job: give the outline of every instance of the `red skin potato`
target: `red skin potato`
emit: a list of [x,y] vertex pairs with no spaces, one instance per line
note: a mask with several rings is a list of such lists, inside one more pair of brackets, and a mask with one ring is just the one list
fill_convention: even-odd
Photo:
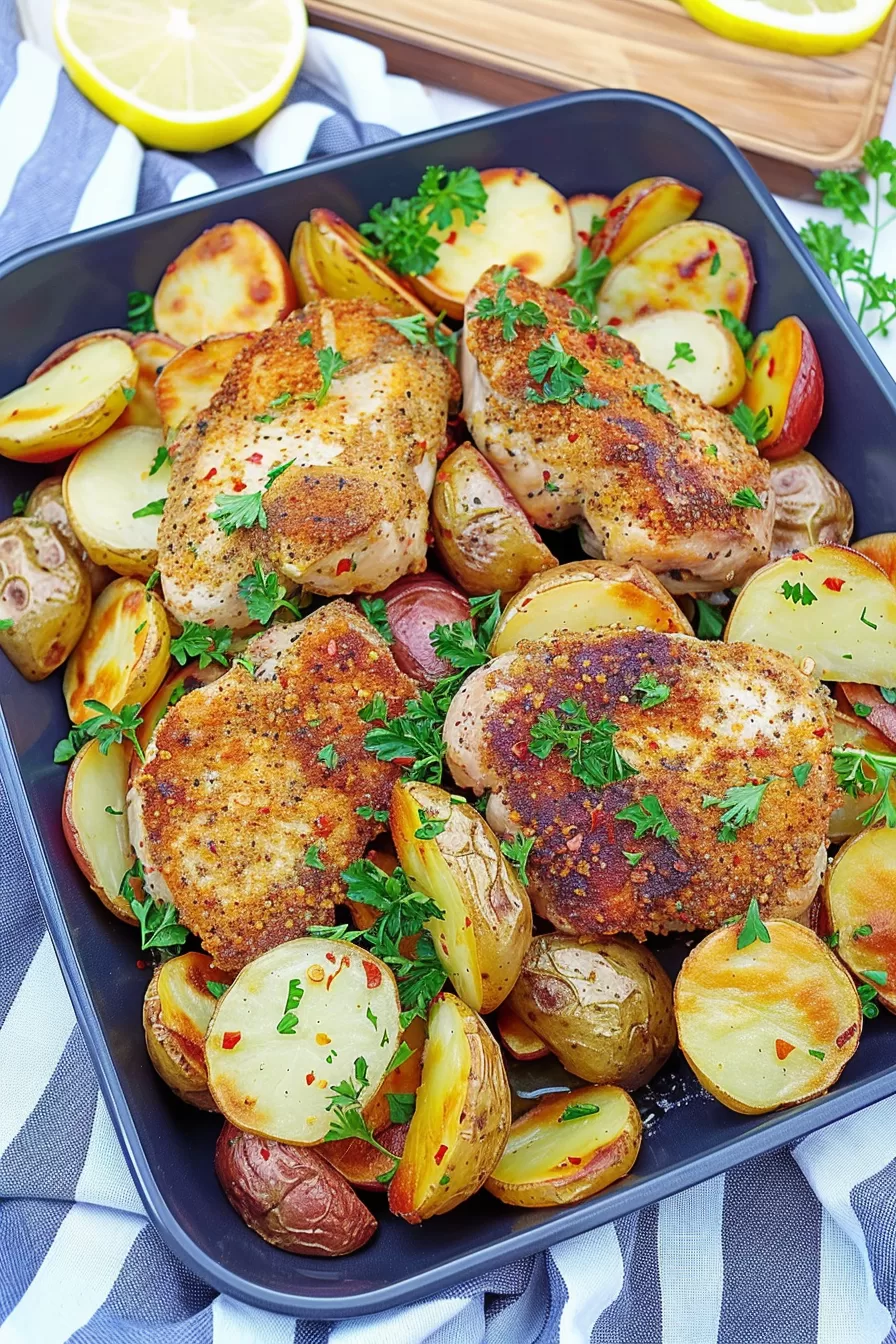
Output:
[[632,252],[637,243],[628,243],[621,255],[616,252],[617,244],[624,241],[624,236],[651,214],[656,216],[656,225],[650,233],[644,233],[638,241],[644,241],[670,225],[688,219],[700,205],[702,194],[699,190],[675,179],[661,176],[641,180],[624,189],[609,204],[606,214],[606,223],[591,245],[593,256],[608,255],[615,262]]
[[[341,1175],[355,1188],[371,1192],[387,1193],[387,1186],[376,1179],[392,1170],[392,1163],[377,1149],[362,1139],[334,1140],[326,1146],[327,1158]],[[409,1127],[409,1123],[389,1125],[375,1134],[376,1139],[399,1159],[402,1155]]]
[[437,657],[428,637],[437,624],[447,624],[468,619],[470,615],[469,601],[462,593],[445,579],[431,572],[418,575],[406,576],[398,580],[381,594],[386,606],[387,617],[393,636],[392,653],[399,668],[409,676],[427,685],[433,685],[442,678],[453,674],[457,670],[444,660]]
[[[891,749],[896,749],[896,704],[889,704],[876,686],[854,683],[840,683],[839,689],[854,714],[856,705],[870,706],[872,712],[867,715],[856,715],[864,725],[871,724],[888,742]],[[896,685],[896,669],[894,669],[894,685]]]
[[[820,360],[810,333],[800,318],[791,316],[783,319],[773,329],[758,336],[748,356],[754,371],[748,378],[742,399],[755,413],[768,406],[773,406],[774,430],[758,444],[761,455],[772,461],[793,456],[807,446],[821,417],[824,403],[824,378]],[[758,353],[764,342],[768,347],[768,353],[759,359]]]

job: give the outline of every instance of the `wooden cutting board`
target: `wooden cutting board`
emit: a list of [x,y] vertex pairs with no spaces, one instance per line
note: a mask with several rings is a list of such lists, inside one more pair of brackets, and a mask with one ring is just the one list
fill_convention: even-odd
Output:
[[560,91],[598,87],[615,87],[651,92],[685,104],[724,129],[744,150],[803,169],[798,177],[785,173],[772,185],[786,191],[788,180],[806,185],[821,167],[855,167],[864,141],[879,132],[896,68],[896,9],[872,42],[853,52],[826,58],[797,57],[730,42],[703,29],[671,0],[405,0],[307,0],[313,21],[375,42],[385,50],[391,69],[430,84],[456,88],[501,103],[517,103]]

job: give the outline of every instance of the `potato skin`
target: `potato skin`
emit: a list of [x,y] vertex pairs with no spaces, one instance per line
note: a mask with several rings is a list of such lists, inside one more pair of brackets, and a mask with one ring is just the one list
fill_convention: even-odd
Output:
[[770,483],[775,495],[775,516],[770,559],[774,560],[816,544],[849,544],[854,526],[853,504],[848,491],[812,454],[802,451],[792,456],[772,462]]
[[650,950],[625,937],[580,940],[569,934],[545,934],[533,939],[519,978],[508,1000],[510,1008],[541,1038],[569,1072],[590,1082],[615,1084],[629,1091],[646,1084],[669,1058],[676,1041],[671,981]]
[[[387,1193],[387,1186],[376,1178],[389,1173],[393,1165],[384,1154],[363,1139],[334,1140],[326,1144],[324,1151],[329,1162],[354,1188],[376,1193]],[[410,1125],[405,1124],[390,1124],[375,1133],[376,1140],[400,1159]]]
[[50,476],[39,482],[30,494],[25,510],[25,516],[40,519],[55,526],[69,547],[81,560],[87,572],[94,598],[116,575],[106,566],[96,564],[90,557],[72,528],[64,503],[61,476]]
[[217,1111],[217,1106],[208,1090],[205,1063],[201,1051],[192,1051],[190,1043],[167,1027],[162,1020],[161,1003],[158,992],[158,981],[162,967],[158,966],[148,986],[143,1002],[143,1025],[149,1058],[159,1076],[178,1098],[202,1110]]
[[437,574],[428,572],[418,575],[409,575],[399,579],[382,593],[387,617],[393,638],[391,649],[394,658],[401,671],[428,686],[457,670],[446,661],[437,657],[430,641],[430,633],[437,624],[449,624],[469,618],[470,611],[468,599],[446,580]]
[[365,1245],[377,1230],[377,1221],[341,1175],[330,1165],[317,1149],[295,1147],[242,1132],[226,1123],[216,1144],[215,1172],[228,1200],[246,1224],[268,1243],[290,1253],[326,1257],[350,1254]]
[[89,617],[91,602],[91,587],[85,567],[52,524],[31,517],[13,517],[0,524],[0,619],[13,619],[13,626],[0,632],[0,648],[28,681],[41,681],[62,664],[77,644]]

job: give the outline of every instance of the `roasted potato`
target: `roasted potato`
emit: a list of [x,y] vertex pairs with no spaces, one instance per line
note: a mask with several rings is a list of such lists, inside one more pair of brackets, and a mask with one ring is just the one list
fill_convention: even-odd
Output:
[[248,332],[237,334],[223,334],[210,337],[180,351],[162,369],[155,384],[154,393],[162,429],[166,435],[177,429],[182,422],[207,406],[220,388],[236,357],[255,337],[256,333]]
[[93,441],[114,423],[126,408],[129,395],[134,395],[138,376],[137,360],[130,345],[114,336],[89,340],[29,382],[0,399],[0,455],[30,462],[52,462],[68,456],[78,448]]
[[[879,688],[867,684],[842,682],[837,687],[836,696],[838,705],[848,713],[875,729],[887,742],[889,751],[896,752],[896,704],[889,701]],[[896,688],[884,688],[888,695],[892,694],[896,702]],[[894,669],[894,682],[896,682],[896,669]]]
[[62,830],[76,863],[103,905],[124,922],[137,925],[127,898],[120,893],[123,879],[136,859],[129,838],[126,809],[130,756],[130,746],[112,742],[104,754],[96,740],[89,740],[77,753],[70,765],[63,796]]
[[[884,755],[893,754],[894,749],[891,743],[867,722],[859,719],[851,712],[845,713],[839,709],[834,716],[833,730],[835,747],[856,749]],[[841,792],[839,805],[829,820],[828,837],[831,842],[838,842],[858,833],[864,827],[859,818],[878,802],[881,791],[854,797]],[[889,787],[890,799],[896,808],[896,778]]]
[[377,1221],[350,1186],[317,1149],[292,1146],[259,1138],[226,1123],[216,1144],[215,1172],[228,1199],[243,1221],[262,1238],[283,1251],[301,1255],[332,1256],[351,1254],[367,1243],[377,1229]]
[[496,1019],[496,1026],[501,1043],[514,1059],[525,1062],[543,1058],[552,1053],[539,1036],[525,1024],[505,1001],[499,1008]]
[[53,351],[33,369],[26,379],[26,383],[31,383],[40,377],[53,367],[79,351],[85,346],[99,341],[112,339],[121,341],[133,348],[137,339],[135,334],[126,329],[108,328],[84,333],[64,343]]
[[146,580],[156,567],[158,529],[172,469],[169,460],[153,469],[160,443],[160,433],[147,425],[113,429],[83,450],[71,462],[63,480],[64,503],[74,532],[93,560],[123,575],[134,575]]
[[96,699],[115,711],[125,704],[142,705],[153,696],[163,681],[169,666],[170,629],[164,607],[154,592],[148,592],[137,579],[119,578],[107,586],[94,603],[82,635],[68,661],[63,680],[63,689],[70,720],[77,725],[93,715],[94,711],[86,707],[85,701]]
[[[323,1149],[327,1159],[354,1188],[386,1194],[386,1179],[396,1166],[385,1154],[364,1139],[331,1140]],[[379,1144],[393,1154],[394,1158],[401,1158],[409,1127],[407,1123],[388,1125],[373,1135]]]
[[148,749],[154,731],[172,703],[176,703],[183,695],[215,681],[227,671],[226,667],[213,660],[205,668],[201,668],[197,660],[182,667],[175,667],[166,677],[155,693],[142,708],[142,724],[137,729],[137,738],[144,752]]
[[630,1096],[621,1088],[606,1086],[579,1089],[542,1100],[512,1123],[504,1151],[485,1188],[505,1204],[526,1207],[546,1207],[573,1203],[594,1195],[627,1174],[638,1156],[642,1134],[641,1116]]
[[214,226],[203,232],[169,264],[154,296],[154,316],[159,330],[186,347],[214,334],[263,330],[295,309],[298,301],[295,286],[286,258],[270,235],[250,220],[239,219]]
[[305,303],[324,296],[340,299],[366,298],[383,304],[398,316],[420,313],[431,323],[436,323],[435,315],[419,298],[410,284],[368,253],[368,244],[361,234],[331,210],[313,208],[308,222],[299,225],[294,236],[290,260],[299,293]]
[[217,1109],[208,1089],[204,1049],[205,1034],[224,986],[230,983],[232,974],[217,969],[209,956],[194,950],[169,959],[156,969],[146,991],[143,1008],[143,1023],[148,1054],[156,1071],[169,1088],[182,1100],[203,1110],[213,1111]]
[[510,600],[498,622],[489,650],[495,656],[513,649],[521,640],[537,640],[557,631],[586,632],[614,626],[633,629],[642,627],[666,633],[692,634],[693,630],[678,605],[655,576],[634,561],[624,566],[598,560],[585,560],[562,565],[534,578]]
[[769,429],[758,445],[761,454],[770,459],[789,458],[806,447],[821,417],[824,400],[824,381],[820,359],[809,331],[799,318],[791,316],[783,319],[771,330],[760,333],[747,355],[750,372],[741,399],[755,414],[765,410],[769,417]]
[[896,830],[886,826],[875,826],[852,837],[838,852],[827,872],[823,896],[826,920],[836,939],[835,952],[856,978],[874,988],[878,1000],[891,1012],[896,1012]]
[[388,1070],[400,1037],[398,989],[390,968],[365,950],[341,941],[301,938],[282,944],[252,961],[240,972],[229,991],[220,1001],[205,1038],[210,1093],[223,1114],[242,1129],[293,1144],[308,1145],[322,1142],[332,1125],[333,1085],[347,1081],[355,1088],[362,1106],[375,1095]]
[[311,251],[312,231],[310,222],[306,220],[299,223],[295,231],[291,246],[289,261],[294,280],[296,284],[299,303],[305,305],[328,296],[317,272],[317,264]]
[[888,532],[873,535],[855,542],[852,546],[873,561],[883,569],[891,581],[896,585],[896,532]]
[[[743,353],[733,334],[716,318],[709,314],[670,308],[618,326],[618,334],[636,346],[643,361],[694,393],[709,405],[722,408],[741,394],[746,378],[746,368]],[[680,352],[679,345],[688,347],[683,356]]]
[[410,880],[444,912],[444,917],[426,923],[437,953],[459,997],[477,1012],[490,1013],[507,997],[518,975],[531,939],[532,919],[529,899],[513,868],[504,856],[499,842],[477,811],[440,788],[422,781],[398,780],[394,786],[390,808],[390,826],[399,862]]
[[728,1108],[742,1114],[760,1114],[811,1099],[830,1089],[857,1048],[862,1026],[862,1010],[853,981],[826,946],[809,928],[789,920],[760,921],[754,905],[748,920],[720,928],[701,941],[687,957],[675,982],[674,1002],[680,1047],[701,1084]]
[[45,678],[64,662],[80,638],[90,613],[91,591],[86,568],[51,524],[32,517],[14,517],[0,523],[0,623],[0,647],[25,678],[33,682]]
[[500,590],[505,597],[515,593],[536,574],[556,566],[557,561],[526,516],[521,506],[486,459],[471,444],[463,444],[448,456],[439,467],[431,499],[431,523],[436,551],[447,572],[467,593],[477,596]]
[[389,1210],[412,1224],[449,1211],[478,1191],[494,1169],[504,1146],[511,1122],[510,1093],[500,1049],[480,1017],[456,996],[443,992],[431,1003],[422,1078],[400,1165],[389,1187]]
[[96,564],[89,556],[72,528],[64,503],[61,476],[51,476],[40,481],[30,493],[25,509],[25,516],[42,520],[51,524],[58,530],[69,547],[79,558],[85,567],[94,598],[113,579],[114,573],[106,566]]
[[160,427],[162,423],[156,399],[155,389],[156,381],[166,365],[182,348],[178,342],[160,332],[144,332],[133,338],[132,347],[138,363],[138,376],[135,395],[129,402],[124,412],[117,422],[118,427],[133,425]]
[[838,480],[809,452],[800,452],[781,460],[772,461],[770,483],[775,495],[775,514],[771,558],[776,559],[817,544],[848,545],[852,536],[854,517],[852,500],[845,486]]
[[576,247],[576,262],[582,252],[588,249],[592,239],[597,239],[606,220],[606,215],[611,203],[611,198],[600,193],[584,193],[567,198],[567,202],[571,216]]
[[[447,624],[468,619],[470,614],[469,601],[454,586],[435,573],[428,572],[418,575],[406,576],[396,581],[381,595],[391,638],[391,651],[400,670],[429,686],[456,671],[453,666],[436,655],[430,640],[431,631],[439,624]],[[357,599],[360,610],[374,612],[369,598]]]
[[769,564],[752,576],[740,591],[725,629],[725,641],[754,643],[789,654],[798,663],[811,658],[815,675],[824,680],[853,680],[889,687],[896,667],[896,588],[879,566],[856,550],[834,545],[817,545]]
[[642,244],[611,271],[600,290],[598,312],[601,323],[616,325],[669,308],[699,311],[726,309],[741,320],[746,319],[754,283],[754,274],[750,249],[745,241],[722,226],[701,220],[688,220],[671,226]]
[[633,183],[613,198],[606,211],[606,223],[591,248],[595,256],[606,255],[615,266],[642,244],[668,228],[689,219],[700,205],[702,192],[670,177],[648,177]]
[[589,1082],[614,1084],[632,1090],[645,1084],[667,1061],[675,1045],[671,982],[654,955],[644,946],[626,938],[578,940],[575,936],[553,933],[534,937],[508,1002],[511,1009],[546,1044],[569,1072]]

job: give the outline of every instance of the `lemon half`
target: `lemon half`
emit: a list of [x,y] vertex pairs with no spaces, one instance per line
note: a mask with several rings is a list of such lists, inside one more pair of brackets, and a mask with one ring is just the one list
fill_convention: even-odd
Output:
[[104,114],[131,129],[147,145],[178,151],[204,151],[231,143],[257,129],[280,105],[291,87],[304,53],[308,20],[302,0],[120,0],[56,0],[54,14],[55,35],[66,70],[74,83]]
[[680,0],[683,6],[691,16],[708,29],[730,39],[757,46],[803,55],[828,55],[853,49],[871,38],[884,21],[894,4],[894,0]]

